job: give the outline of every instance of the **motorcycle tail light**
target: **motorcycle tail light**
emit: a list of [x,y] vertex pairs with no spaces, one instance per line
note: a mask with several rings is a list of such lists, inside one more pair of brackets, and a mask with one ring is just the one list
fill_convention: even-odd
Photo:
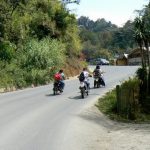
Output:
[[94,80],[98,81],[100,79],[97,78]]
[[84,82],[80,82],[80,87],[84,87]]

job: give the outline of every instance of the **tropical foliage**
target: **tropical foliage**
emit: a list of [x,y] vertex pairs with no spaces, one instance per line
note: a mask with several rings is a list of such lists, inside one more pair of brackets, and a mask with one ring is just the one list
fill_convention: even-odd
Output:
[[[50,81],[52,73],[57,70],[50,70],[51,67],[57,69],[64,66],[68,58],[77,58],[80,52],[81,46],[79,38],[79,33],[78,29],[77,22],[75,15],[70,13],[66,6],[67,2],[63,3],[59,0],[8,0],[1,0],[0,3],[0,70],[0,87],[5,87],[9,86],[22,87],[27,86],[33,84],[44,84]],[[75,1],[69,1],[73,3],[78,3]]]
[[138,44],[140,48],[142,63],[142,68],[140,68],[137,72],[137,74],[140,80],[142,81],[140,85],[140,100],[142,105],[146,111],[149,111],[150,105],[150,48],[149,50],[150,44],[150,25],[149,27],[150,19],[150,1],[149,4],[141,11],[140,12],[138,18],[137,16],[134,22],[135,31],[134,35],[135,39]]

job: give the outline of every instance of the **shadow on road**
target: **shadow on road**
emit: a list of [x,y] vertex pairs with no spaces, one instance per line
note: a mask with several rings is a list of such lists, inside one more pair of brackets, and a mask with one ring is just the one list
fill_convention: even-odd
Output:
[[81,95],[77,95],[79,96],[69,97],[67,98],[71,99],[76,100],[81,100],[82,99]]
[[90,90],[96,89],[98,88],[90,87]]
[[[49,97],[50,96],[57,96],[53,94],[46,94],[45,96]],[[58,93],[58,95],[59,95],[59,94]]]

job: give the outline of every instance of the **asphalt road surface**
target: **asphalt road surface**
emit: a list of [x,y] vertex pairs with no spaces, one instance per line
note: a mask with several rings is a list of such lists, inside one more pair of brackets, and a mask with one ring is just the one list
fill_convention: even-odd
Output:
[[[88,106],[93,105],[99,97],[111,89],[117,84],[119,84],[124,80],[133,75],[138,67],[136,66],[102,66],[102,70],[105,71],[104,76],[106,84],[106,88],[93,89],[93,80],[94,79],[90,78],[91,84],[91,89],[88,97],[85,97],[85,99],[81,99],[79,88],[79,83],[78,79],[65,80],[65,88],[64,92],[60,95],[53,96],[53,92],[52,90],[53,86],[52,84],[35,88],[30,88],[23,90],[8,93],[0,94],[0,150],[69,150],[76,149],[77,146],[79,149],[80,145],[74,145],[68,147],[68,143],[72,143],[73,139],[79,136],[74,137],[70,135],[74,129],[72,123],[77,116]],[[93,68],[91,65],[90,67],[91,71]]]

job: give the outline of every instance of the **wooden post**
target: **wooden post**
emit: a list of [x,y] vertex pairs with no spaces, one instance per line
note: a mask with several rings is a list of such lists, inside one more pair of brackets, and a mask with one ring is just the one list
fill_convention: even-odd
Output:
[[118,84],[116,87],[116,92],[117,104],[117,112],[120,113],[120,105],[121,101],[120,94],[120,86]]

